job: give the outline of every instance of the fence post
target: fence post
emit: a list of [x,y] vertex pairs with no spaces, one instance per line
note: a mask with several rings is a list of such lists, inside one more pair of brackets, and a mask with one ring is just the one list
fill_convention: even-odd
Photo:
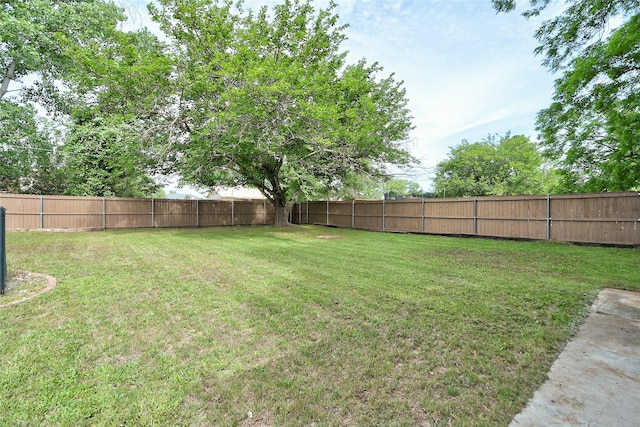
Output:
[[353,199],[352,202],[352,225],[351,223],[352,228],[355,228],[355,199]]
[[425,211],[425,201],[424,197],[422,197],[421,216],[421,233],[424,233],[425,231],[424,223]]
[[473,232],[474,236],[477,235],[477,197],[474,197],[473,202]]
[[234,216],[235,218],[235,212],[234,199],[232,199],[231,202],[231,225],[233,226],[235,225],[235,221]]
[[266,225],[266,215],[267,217],[266,208],[266,199],[263,199],[263,225]]
[[106,201],[105,197],[102,197],[102,209],[103,225],[103,229],[107,230],[106,229]]
[[0,294],[4,294],[7,275],[6,252],[6,241],[5,236],[6,228],[5,215],[6,211],[5,208],[0,206]]
[[196,228],[199,228],[199,200],[197,199],[195,200],[196,210]]
[[551,196],[548,194],[546,197],[546,239],[550,241],[551,235]]
[[309,207],[309,203],[307,200],[306,205],[306,224],[310,223],[309,222],[309,210],[308,205]]
[[326,206],[326,225],[329,225],[329,200],[327,197]]
[[151,228],[154,228],[155,224],[154,223],[154,208],[155,202],[154,204],[154,200],[152,197],[151,202]]
[[383,194],[382,207],[382,231],[385,231],[385,200],[386,198]]
[[40,229],[44,229],[44,221],[43,202],[43,195],[41,195],[40,198]]

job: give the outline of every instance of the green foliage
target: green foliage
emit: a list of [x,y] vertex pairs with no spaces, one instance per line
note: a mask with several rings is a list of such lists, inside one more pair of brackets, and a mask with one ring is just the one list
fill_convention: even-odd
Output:
[[329,191],[320,191],[315,194],[304,194],[305,200],[319,200],[323,199],[342,200],[369,199],[380,199],[382,196],[382,181],[363,174],[353,173],[343,178],[340,185],[333,188]]
[[83,110],[90,109],[91,114],[124,116],[128,119],[144,120],[148,122],[147,127],[161,127],[166,110],[175,99],[171,97],[172,84],[171,73],[174,65],[172,56],[166,53],[167,46],[147,30],[143,29],[132,32],[115,31],[106,38],[95,40],[83,47],[77,47],[67,53],[74,59],[76,66],[69,80],[74,90],[69,99],[72,103],[71,114],[76,116],[86,114]]
[[400,179],[393,179],[384,183],[384,193],[386,199],[403,199],[409,196],[417,197],[421,197],[423,192],[418,183],[410,180]]
[[[149,158],[158,160],[162,153],[154,149],[150,141],[166,138],[164,111],[172,101],[167,89],[172,64],[170,56],[164,54],[165,46],[146,30],[127,33],[118,30],[117,24],[125,19],[122,11],[111,2],[99,0],[69,0],[65,1],[35,0],[26,1],[12,0],[0,5],[0,71],[3,77],[0,93],[2,100],[2,131],[7,133],[3,152],[3,186],[11,191],[89,195],[142,196],[152,194],[156,186],[150,178]],[[35,103],[58,116],[64,115],[66,128],[55,142],[53,129],[37,117]],[[13,96],[9,86],[13,81],[21,84],[18,95]]]
[[[22,82],[22,94],[26,100],[38,101],[42,105],[52,110],[58,106],[59,83],[65,82],[77,65],[68,54],[70,49],[81,49],[93,41],[102,39],[106,33],[113,31],[118,23],[124,19],[122,12],[113,3],[101,0],[7,0],[0,5],[0,74],[3,78],[0,94],[1,99],[8,93],[10,81]],[[28,76],[34,84],[26,85],[24,79]]]
[[[545,22],[535,34],[540,43],[535,53],[544,55],[544,62],[552,71],[563,73],[556,81],[553,102],[550,107],[541,111],[537,119],[537,128],[541,135],[545,155],[553,161],[560,175],[562,191],[624,191],[640,188],[640,55],[640,3],[636,0],[573,0],[560,15]],[[527,16],[535,15],[547,6],[549,1],[530,0],[532,9],[524,13]],[[499,11],[511,11],[516,3],[511,0],[492,0]]]
[[55,139],[55,129],[51,129],[52,124],[36,119],[35,111],[30,107],[20,106],[4,100],[0,100],[0,191],[15,193],[29,193],[54,194],[62,190],[62,177],[58,170],[61,160],[58,154]]
[[310,196],[316,199],[323,199],[327,198],[332,199],[350,200],[361,199],[380,199],[383,197],[387,199],[403,199],[410,196],[415,197],[421,197],[424,193],[417,182],[403,179],[392,179],[385,182],[381,179],[374,179],[362,174],[353,174],[343,179],[342,186],[327,193],[321,193]]
[[79,196],[148,197],[155,193],[158,187],[149,176],[149,166],[143,154],[145,148],[140,145],[140,129],[116,116],[108,118],[98,117],[86,122],[77,123],[71,126],[63,150],[66,160],[64,168],[67,178],[65,194]]
[[287,1],[272,8],[245,11],[228,1],[183,1],[161,0],[159,7],[150,5],[151,14],[171,40],[180,64],[177,69],[180,110],[176,122],[183,131],[173,145],[180,160],[178,167],[186,181],[205,186],[251,186],[259,189],[275,206],[277,225],[285,225],[293,202],[302,194],[313,194],[338,188],[355,173],[375,177],[383,174],[386,164],[406,164],[413,160],[401,143],[407,139],[411,124],[404,88],[393,77],[377,78],[382,69],[378,64],[367,65],[364,60],[352,65],[345,64],[345,54],[338,51],[343,38],[333,3],[326,9],[315,9],[311,2]]
[[127,33],[115,31],[107,38],[93,41],[86,46],[69,51],[76,64],[75,70],[68,83],[75,89],[66,96],[70,114],[68,136],[63,150],[67,161],[65,167],[68,177],[68,187],[64,193],[72,195],[86,195],[132,197],[147,197],[152,195],[158,188],[150,176],[153,172],[163,167],[162,162],[171,161],[159,147],[158,141],[166,141],[170,104],[175,100],[169,95],[172,90],[171,73],[174,59],[165,53],[165,45],[145,29]]
[[471,143],[465,140],[460,145],[451,148],[449,158],[439,163],[436,168],[436,175],[434,181],[435,192],[440,196],[457,197],[499,195],[514,195],[541,194],[549,191],[554,182],[553,175],[543,168],[543,160],[537,149],[536,144],[532,142],[527,137],[520,135],[512,136],[508,134],[498,140],[493,136],[479,142]]

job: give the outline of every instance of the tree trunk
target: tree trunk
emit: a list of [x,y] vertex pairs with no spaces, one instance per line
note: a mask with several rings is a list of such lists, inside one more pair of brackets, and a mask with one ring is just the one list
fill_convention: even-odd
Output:
[[275,214],[274,227],[286,227],[290,225],[289,219],[289,215],[291,211],[293,204],[281,199],[274,199],[272,203],[275,209]]
[[15,78],[15,70],[16,66],[15,62],[12,61],[9,65],[9,66],[4,76],[1,84],[0,85],[0,99],[2,99],[4,95],[8,92],[8,87],[11,81],[11,80]]

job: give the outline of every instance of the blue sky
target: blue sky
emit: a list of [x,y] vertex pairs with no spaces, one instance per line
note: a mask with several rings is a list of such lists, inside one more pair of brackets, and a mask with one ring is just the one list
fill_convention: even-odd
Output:
[[502,135],[508,132],[536,137],[534,126],[536,113],[550,104],[553,87],[553,77],[541,64],[541,58],[534,56],[533,51],[537,45],[533,35],[540,21],[527,21],[519,13],[496,14],[489,0],[440,0],[387,1],[383,0],[352,0],[343,2],[338,10],[342,19],[350,24],[347,34],[350,39],[344,44],[354,61],[362,57],[380,62],[387,73],[394,72],[398,78],[404,80],[416,128],[412,135],[412,153],[422,161],[422,168],[414,178],[427,190],[430,186],[430,178],[433,167],[447,156],[450,147],[457,145],[464,139],[474,142],[496,133]]
[[[343,24],[350,24],[345,31],[348,38],[343,45],[344,50],[349,51],[348,62],[353,63],[364,57],[369,62],[378,61],[384,68],[384,75],[395,73],[397,80],[404,80],[415,125],[410,144],[412,154],[421,160],[421,166],[409,177],[419,182],[425,191],[431,188],[432,169],[440,161],[446,158],[450,147],[457,145],[464,139],[474,142],[496,133],[502,135],[509,131],[536,138],[534,124],[536,113],[550,104],[554,77],[541,64],[542,58],[534,56],[533,50],[538,45],[533,36],[542,19],[526,20],[517,12],[496,15],[489,0],[339,0],[337,11]],[[272,5],[279,2],[273,0],[248,0],[246,6],[257,7],[262,4]],[[146,3],[139,0],[120,0],[123,5]],[[316,1],[319,6],[327,6],[328,0]],[[139,11],[144,15],[146,9],[138,6]],[[140,17],[141,22],[147,24],[145,17]]]

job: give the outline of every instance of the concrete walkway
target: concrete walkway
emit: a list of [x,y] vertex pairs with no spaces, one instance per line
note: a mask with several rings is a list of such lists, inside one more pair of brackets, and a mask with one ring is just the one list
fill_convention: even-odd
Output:
[[604,289],[599,294],[586,320],[573,340],[569,342],[551,368],[548,379],[534,395],[524,410],[513,419],[509,427],[540,426],[598,426],[635,427],[640,426],[640,293],[610,289]]

